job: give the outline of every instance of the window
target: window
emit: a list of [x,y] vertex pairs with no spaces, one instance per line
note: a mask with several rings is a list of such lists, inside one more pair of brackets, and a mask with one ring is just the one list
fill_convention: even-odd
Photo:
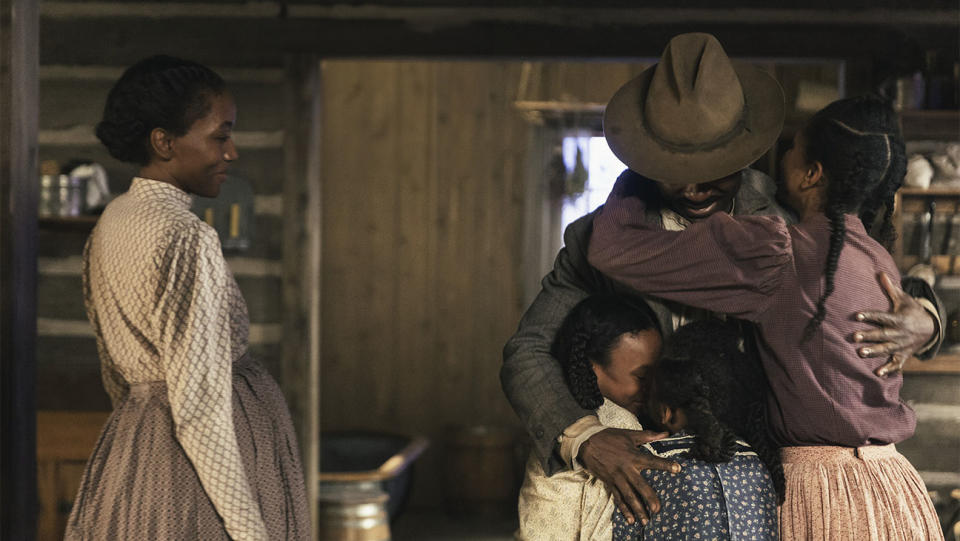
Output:
[[[587,173],[582,192],[575,188],[572,193],[568,190],[563,199],[560,235],[571,222],[594,210],[605,201],[617,178],[626,167],[611,151],[604,137],[582,132],[565,136],[562,143],[562,154],[568,180],[574,176],[577,169],[578,150],[583,167]],[[568,188],[572,187],[573,182],[567,182]]]

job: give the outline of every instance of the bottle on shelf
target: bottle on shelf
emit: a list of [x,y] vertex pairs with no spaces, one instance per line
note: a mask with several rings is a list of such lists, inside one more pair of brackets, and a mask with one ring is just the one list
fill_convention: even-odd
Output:
[[40,191],[38,201],[38,217],[73,217],[81,215],[84,209],[85,199],[83,179],[62,173],[58,163],[53,160],[47,160],[41,163]]

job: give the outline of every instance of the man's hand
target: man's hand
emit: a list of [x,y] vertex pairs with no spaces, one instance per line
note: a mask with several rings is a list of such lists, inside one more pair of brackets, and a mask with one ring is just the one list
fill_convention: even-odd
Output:
[[629,523],[634,523],[638,517],[642,524],[647,524],[650,514],[659,512],[660,504],[656,494],[641,475],[641,470],[653,469],[676,473],[680,471],[680,465],[672,461],[656,457],[639,448],[643,444],[667,437],[666,433],[608,428],[590,437],[581,446],[577,457],[587,470],[604,482],[613,495],[616,504]]
[[884,376],[895,373],[901,370],[905,362],[930,341],[936,329],[932,315],[912,297],[906,294],[898,285],[894,284],[886,273],[880,273],[879,282],[892,302],[892,308],[890,312],[870,311],[856,313],[856,319],[877,325],[878,329],[854,333],[853,341],[871,343],[857,350],[862,357],[891,356],[889,361],[875,371],[878,376]]

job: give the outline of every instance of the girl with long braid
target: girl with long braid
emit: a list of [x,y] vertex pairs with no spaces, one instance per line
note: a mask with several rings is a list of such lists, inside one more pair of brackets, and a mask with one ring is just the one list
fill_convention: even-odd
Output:
[[[565,318],[553,342],[552,352],[561,363],[569,390],[582,407],[595,410],[604,427],[639,430],[644,426],[655,426],[664,432],[659,439],[644,446],[648,452],[677,461],[683,469],[675,474],[646,469],[643,474],[660,497],[663,509],[646,523],[628,523],[604,484],[580,467],[547,476],[534,456],[528,463],[519,506],[520,526],[516,539],[552,541],[575,540],[619,541],[683,539],[776,539],[776,505],[774,485],[760,455],[768,458],[771,471],[778,471],[773,444],[765,440],[765,432],[753,429],[764,384],[761,374],[738,348],[738,326],[716,321],[697,322],[678,329],[665,346],[664,361],[658,361],[661,340],[655,317],[641,300],[608,294],[589,297],[577,304]],[[651,400],[648,392],[654,379],[657,399]],[[749,445],[734,434],[745,435]]]
[[[783,158],[781,192],[801,221],[789,227],[782,218],[716,214],[679,232],[658,230],[639,220],[645,203],[616,186],[595,222],[589,250],[589,262],[602,272],[640,292],[752,321],[757,329],[754,339],[770,387],[765,406],[766,425],[781,450],[786,486],[780,521],[781,539],[932,540],[943,539],[935,512],[920,476],[893,445],[913,435],[916,423],[914,412],[898,397],[903,377],[898,373],[874,374],[886,361],[861,358],[849,337],[869,330],[868,324],[850,316],[851,306],[887,311],[890,302],[883,289],[899,279],[898,270],[884,243],[890,244],[893,195],[901,184],[905,169],[904,146],[893,109],[879,98],[861,97],[836,101],[817,113],[795,137],[793,146]],[[868,233],[878,230],[879,241]]]

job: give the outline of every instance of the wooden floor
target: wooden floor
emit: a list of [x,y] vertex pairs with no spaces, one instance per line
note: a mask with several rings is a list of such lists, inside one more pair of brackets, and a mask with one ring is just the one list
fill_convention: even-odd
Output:
[[392,526],[392,541],[511,541],[518,524],[516,517],[496,517],[482,516],[457,518],[450,516],[439,510],[422,508],[408,508],[400,515]]

